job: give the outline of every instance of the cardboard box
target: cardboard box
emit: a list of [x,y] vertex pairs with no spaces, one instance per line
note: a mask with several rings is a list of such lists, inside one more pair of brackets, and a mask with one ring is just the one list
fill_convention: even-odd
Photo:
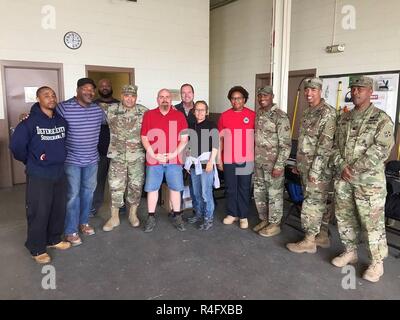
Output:
[[[161,187],[160,206],[167,212],[171,212],[172,208],[169,199],[169,190],[166,183],[163,183]],[[183,193],[181,203],[181,210],[191,210],[192,208],[192,200],[190,196],[189,186],[185,186],[185,190]]]

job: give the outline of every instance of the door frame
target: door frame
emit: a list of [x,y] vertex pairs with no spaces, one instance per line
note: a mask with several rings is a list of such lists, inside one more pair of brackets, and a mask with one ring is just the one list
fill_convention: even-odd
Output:
[[[315,77],[317,73],[317,69],[305,69],[303,70],[298,70],[290,71],[289,74],[289,79],[292,77],[302,77],[304,78]],[[257,74],[256,77],[256,89],[260,87],[263,80],[269,80],[270,78],[270,73],[264,73],[262,74]],[[289,116],[290,122],[291,127],[292,125],[292,119],[293,105],[288,105],[286,110],[287,114]],[[298,128],[298,126],[301,116],[300,114],[297,114],[297,117],[294,126]],[[259,105],[258,104],[257,99],[257,90],[256,90],[255,95],[256,95],[255,100],[255,106]],[[288,101],[289,99],[289,93],[288,95]],[[293,135],[296,136],[296,133]]]
[[[313,75],[315,77],[317,73],[317,69],[313,69],[309,69],[299,70],[289,71],[289,77],[298,77],[303,76],[305,77]],[[263,73],[261,74],[256,74],[255,87],[255,89],[259,87],[263,80],[270,80],[272,74],[268,73]],[[255,102],[257,105],[257,90],[256,90],[255,91]]]
[[[4,138],[4,145],[0,143],[0,187],[13,187],[12,168],[12,157],[11,153],[8,149],[10,139],[8,112],[7,100],[6,85],[5,70],[8,68],[32,69],[51,70],[55,70],[58,72],[59,92],[58,101],[64,101],[64,87],[63,64],[59,63],[36,62],[30,61],[0,60],[1,78],[3,97],[4,115],[4,119],[0,119],[0,138]],[[1,164],[2,161],[4,165]]]
[[88,65],[87,65],[85,65],[85,73],[87,77],[89,72],[95,72],[116,73],[128,73],[129,75],[129,83],[133,85],[134,83],[135,85],[135,69],[133,68],[114,67],[108,66]]

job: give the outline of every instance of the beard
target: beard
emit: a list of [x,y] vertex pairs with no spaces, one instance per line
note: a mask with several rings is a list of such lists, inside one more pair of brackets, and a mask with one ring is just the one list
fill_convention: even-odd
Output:
[[107,90],[100,91],[98,92],[100,97],[103,98],[107,99],[108,98],[112,97],[113,94],[113,90],[112,89],[109,91],[105,91]]
[[160,106],[160,108],[164,110],[169,110],[167,109],[171,106],[167,103],[162,103]]

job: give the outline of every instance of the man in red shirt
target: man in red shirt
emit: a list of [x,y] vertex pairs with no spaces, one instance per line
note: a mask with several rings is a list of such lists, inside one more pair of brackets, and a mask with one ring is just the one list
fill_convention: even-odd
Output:
[[142,143],[146,151],[146,180],[144,189],[147,194],[148,213],[149,215],[145,228],[145,232],[152,232],[156,224],[155,211],[158,199],[158,192],[165,175],[165,177],[170,193],[170,199],[172,206],[175,227],[180,231],[185,231],[185,228],[182,217],[181,204],[181,193],[184,189],[182,170],[182,153],[188,141],[187,123],[184,115],[179,111],[172,107],[172,99],[170,91],[163,89],[158,92],[157,101],[158,107],[145,113],[142,125],[141,134]]
[[250,200],[251,196],[251,180],[254,167],[254,142],[255,112],[245,106],[249,95],[247,91],[241,86],[237,86],[230,89],[228,95],[232,108],[222,113],[218,123],[218,129],[220,132],[220,154],[219,169],[224,171],[224,177],[226,193],[226,207],[227,215],[222,222],[225,224],[231,224],[240,219],[240,228],[244,229],[248,229],[248,222],[247,218],[249,213]]

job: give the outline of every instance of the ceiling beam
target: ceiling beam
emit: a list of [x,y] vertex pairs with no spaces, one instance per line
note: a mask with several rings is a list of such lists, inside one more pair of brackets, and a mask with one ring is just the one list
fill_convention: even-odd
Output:
[[210,4],[210,10],[213,10],[220,7],[224,6],[233,2],[238,1],[236,0],[222,0],[218,1],[211,1]]

